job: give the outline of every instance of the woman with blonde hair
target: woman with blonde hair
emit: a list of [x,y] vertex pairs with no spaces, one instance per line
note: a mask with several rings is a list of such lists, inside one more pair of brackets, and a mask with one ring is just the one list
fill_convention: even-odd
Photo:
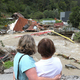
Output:
[[[13,79],[16,79],[17,80],[18,68],[19,70],[19,76],[18,74],[19,78],[18,76],[19,80],[59,80],[61,76],[59,76],[59,75],[54,78],[50,78],[38,77],[37,74],[35,67],[35,62],[33,58],[32,59],[31,55],[35,54],[36,50],[36,47],[35,42],[32,36],[30,35],[23,35],[20,39],[18,44],[17,51],[18,51],[14,58],[14,68]],[[19,60],[22,55],[25,55],[21,58],[20,63]],[[19,62],[19,69],[18,66],[18,61]]]

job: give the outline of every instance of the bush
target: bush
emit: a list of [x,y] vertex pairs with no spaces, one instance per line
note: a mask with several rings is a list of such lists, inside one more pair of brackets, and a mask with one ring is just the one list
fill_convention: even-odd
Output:
[[42,19],[43,17],[43,13],[39,11],[38,12],[32,13],[30,16],[30,18],[37,19]]
[[58,9],[53,9],[54,17],[59,19],[60,14],[59,13]]
[[78,6],[73,8],[69,17],[69,22],[72,23],[72,26],[78,28],[80,21],[80,7]]
[[1,16],[1,11],[0,13],[0,18]]
[[59,20],[56,20],[56,23],[61,23],[63,21]]
[[5,25],[8,21],[8,20],[4,18],[0,18],[0,25]]
[[59,13],[58,9],[53,9],[55,10],[46,10],[43,12],[44,16],[44,18],[59,18]]
[[13,66],[13,62],[9,61],[8,61],[6,62],[5,62],[3,66],[7,69]]
[[74,40],[78,42],[80,42],[80,32],[76,33],[75,32]]
[[49,18],[49,12],[50,11],[46,10],[42,13],[44,14],[44,18]]
[[32,9],[31,11],[30,6],[27,6],[25,9],[25,11],[21,13],[23,14],[25,18],[31,18],[28,16],[32,13]]
[[35,16],[36,14],[35,18],[38,19],[42,19],[43,17],[43,13],[39,11],[37,12],[36,12]]
[[0,25],[0,30],[3,29],[3,25]]

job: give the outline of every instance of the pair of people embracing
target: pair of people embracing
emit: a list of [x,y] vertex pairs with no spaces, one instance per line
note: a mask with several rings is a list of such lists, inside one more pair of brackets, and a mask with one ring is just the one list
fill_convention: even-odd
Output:
[[40,61],[36,62],[35,63],[34,59],[30,56],[36,53],[36,47],[35,42],[32,36],[30,35],[23,35],[20,39],[18,44],[17,51],[18,51],[14,58],[14,68],[13,79],[17,78],[15,79],[17,79],[18,62],[21,56],[24,55],[21,59],[19,65],[19,80],[60,80],[61,76],[62,69],[62,65],[60,59],[56,57],[53,57],[53,55],[55,52],[55,47],[53,41],[47,38],[44,38],[39,42],[38,47],[38,52],[41,54],[42,58]]

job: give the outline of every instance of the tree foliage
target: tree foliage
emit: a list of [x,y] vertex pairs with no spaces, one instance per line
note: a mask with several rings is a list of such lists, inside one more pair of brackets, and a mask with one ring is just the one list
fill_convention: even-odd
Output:
[[74,40],[78,42],[80,42],[80,32],[76,32],[78,33],[75,33]]
[[[80,2],[80,0],[0,0],[0,9],[1,13],[10,13],[19,12],[23,14],[25,16],[23,17],[30,18],[31,18],[31,16],[32,15],[32,17],[36,17],[40,18],[39,17],[41,18],[40,16],[42,15],[42,19],[43,17],[46,18],[48,17],[49,18],[53,17],[51,18],[57,17],[55,18],[59,18],[59,14],[62,10],[62,12],[65,11],[71,11],[72,9],[73,8],[77,6],[79,6]],[[32,14],[33,14],[36,13],[36,15],[34,16]],[[41,13],[41,15],[39,14]]]
[[78,28],[80,21],[80,7],[76,6],[78,7],[76,7],[72,9],[72,13],[71,13],[69,18],[69,22],[72,23],[72,26]]
[[51,10],[59,8],[57,9],[61,11],[66,11],[64,10],[69,11],[74,7],[79,6],[80,2],[80,0],[0,0],[0,10],[3,11],[7,10],[7,13],[9,11],[13,13],[14,12],[17,10],[17,11],[21,11],[25,10],[26,5],[27,6],[31,6],[30,7],[34,12],[34,10],[37,11],[35,10],[43,12],[45,10]]

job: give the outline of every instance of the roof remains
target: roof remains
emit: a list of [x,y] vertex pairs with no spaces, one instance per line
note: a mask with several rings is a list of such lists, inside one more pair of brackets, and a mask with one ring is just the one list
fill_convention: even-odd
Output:
[[17,12],[15,12],[11,17],[15,19],[19,19],[17,18],[22,17],[24,18],[25,17],[21,14]]
[[16,31],[23,31],[22,27],[23,28],[27,23],[28,25],[28,19],[22,18],[24,17],[19,17],[19,18],[13,30]]
[[33,20],[31,20],[31,24],[27,30],[34,30],[33,27],[36,26],[37,26],[37,21]]

